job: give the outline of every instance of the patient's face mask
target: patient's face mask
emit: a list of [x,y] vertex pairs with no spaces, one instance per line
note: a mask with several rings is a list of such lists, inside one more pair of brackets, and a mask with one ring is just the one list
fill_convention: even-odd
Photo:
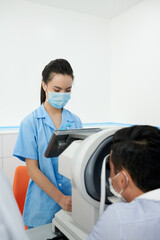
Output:
[[128,178],[125,172],[123,171],[122,171],[124,175],[126,178],[126,185],[125,186],[119,193],[115,191],[114,187],[113,186],[112,181],[119,176],[120,172],[111,179],[111,178],[108,179],[109,183],[110,190],[113,195],[118,198],[122,198],[122,195],[121,195],[128,183]]
[[61,93],[49,92],[49,99],[46,100],[51,104],[51,106],[57,109],[60,109],[64,107],[67,103],[71,97],[71,92],[67,93]]

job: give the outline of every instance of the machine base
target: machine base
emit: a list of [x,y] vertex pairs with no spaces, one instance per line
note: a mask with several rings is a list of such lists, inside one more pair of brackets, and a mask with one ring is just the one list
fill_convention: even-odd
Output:
[[54,234],[56,230],[55,228],[57,228],[70,240],[86,240],[89,234],[90,233],[85,232],[84,230],[79,228],[74,222],[72,218],[71,213],[67,212],[63,210],[60,210],[60,211],[56,213],[54,218],[52,220],[52,230]]

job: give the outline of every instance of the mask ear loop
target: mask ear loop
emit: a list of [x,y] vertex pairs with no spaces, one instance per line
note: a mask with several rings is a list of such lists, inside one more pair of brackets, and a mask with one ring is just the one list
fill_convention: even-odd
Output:
[[[129,181],[127,174],[123,171],[122,171],[124,175],[126,178],[126,183],[125,187],[126,187]],[[124,190],[124,189],[123,188],[123,190]]]
[[[45,82],[46,90],[43,91],[45,91],[45,95],[48,89],[48,87],[46,83]],[[49,98],[48,100],[46,95],[46,101],[49,102]]]
[[122,171],[122,172],[126,178],[126,182],[125,187],[121,190],[119,194],[123,194],[122,193],[126,187],[128,183],[129,179],[128,181],[128,177],[124,171]]
[[103,213],[105,204],[106,192],[106,165],[109,159],[110,155],[109,153],[104,159],[102,164],[101,175],[101,191],[100,200],[99,215],[101,215]]

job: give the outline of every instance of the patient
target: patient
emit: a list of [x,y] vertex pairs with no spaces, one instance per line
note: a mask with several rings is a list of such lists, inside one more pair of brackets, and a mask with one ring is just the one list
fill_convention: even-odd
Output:
[[24,229],[24,225],[15,199],[14,198],[13,194],[12,189],[7,179],[3,173],[1,169],[0,170],[0,239],[3,240],[28,240]]
[[116,132],[113,138],[113,144],[111,149],[110,162],[110,166],[111,170],[110,175],[110,190],[118,197],[123,199],[123,202],[115,203],[107,207],[107,208],[101,216],[94,228],[92,233],[89,235],[88,240],[136,240],[160,240],[160,131],[158,128],[150,126],[131,126],[133,127],[124,128]]

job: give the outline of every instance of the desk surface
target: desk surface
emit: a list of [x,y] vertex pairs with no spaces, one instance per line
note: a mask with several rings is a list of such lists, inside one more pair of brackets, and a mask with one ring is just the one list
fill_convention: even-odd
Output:
[[38,227],[27,230],[26,231],[27,235],[29,240],[44,240],[51,239],[56,236],[52,231],[52,224],[50,224],[52,223],[48,224]]

